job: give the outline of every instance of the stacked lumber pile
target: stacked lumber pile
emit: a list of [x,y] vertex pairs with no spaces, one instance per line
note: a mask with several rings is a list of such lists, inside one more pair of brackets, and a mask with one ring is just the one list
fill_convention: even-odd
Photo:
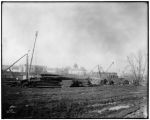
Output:
[[73,83],[73,81],[80,81],[82,84],[82,86],[89,86],[88,80],[84,78],[78,78],[74,77],[67,75],[69,76],[65,76],[57,74],[41,74],[41,81],[39,81],[36,85],[36,87],[63,87],[61,88],[70,87]]
[[59,87],[57,88],[61,87],[60,81],[61,83],[61,77],[59,75],[47,74],[41,74],[41,79],[40,77],[41,80],[36,83],[36,87],[51,87],[49,88],[53,87],[51,88]]
[[2,79],[2,84],[8,85],[11,86],[15,86],[13,85],[17,84],[17,82],[15,78],[2,78],[1,81]]

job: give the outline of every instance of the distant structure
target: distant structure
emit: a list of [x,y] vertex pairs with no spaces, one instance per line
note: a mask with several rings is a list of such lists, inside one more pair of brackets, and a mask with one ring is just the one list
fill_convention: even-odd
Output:
[[53,73],[53,74],[57,73],[57,68],[48,68],[46,69],[48,73]]
[[79,68],[73,68],[69,70],[68,73],[69,74],[80,75],[78,76],[82,75],[86,75],[86,71],[87,72],[85,69]]
[[87,70],[83,67],[81,67],[79,68],[77,64],[73,64],[75,65],[71,68],[72,67],[58,68],[47,68],[47,72],[50,73],[56,74],[60,74],[64,75],[69,74],[74,75],[83,76],[87,74]]
[[10,79],[14,79],[17,80],[15,79],[20,80],[26,79],[26,72],[13,72],[13,73],[9,71],[5,71],[5,73],[4,71],[1,77],[7,79],[7,78]]
[[80,67],[80,69],[77,64],[74,64],[73,68],[71,68],[68,70],[68,74],[70,74],[82,76],[86,75],[87,71],[84,67]]

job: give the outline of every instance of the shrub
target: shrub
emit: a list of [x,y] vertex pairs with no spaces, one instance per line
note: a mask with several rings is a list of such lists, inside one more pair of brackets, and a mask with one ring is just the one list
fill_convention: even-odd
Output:
[[82,82],[76,80],[75,82],[74,80],[71,86],[72,87],[82,87],[83,86]]
[[114,81],[112,79],[109,83],[109,85],[114,85]]
[[103,79],[105,80],[101,80],[100,84],[103,85],[107,85],[108,81],[107,79]]
[[128,79],[127,81],[126,79],[124,82],[123,80],[123,85],[128,85],[129,83]]

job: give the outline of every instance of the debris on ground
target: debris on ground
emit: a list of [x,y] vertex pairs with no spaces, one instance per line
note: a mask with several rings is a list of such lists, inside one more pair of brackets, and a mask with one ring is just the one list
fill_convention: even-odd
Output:
[[16,106],[12,105],[9,107],[9,110],[7,110],[7,113],[13,113],[13,114],[17,112],[15,112]]

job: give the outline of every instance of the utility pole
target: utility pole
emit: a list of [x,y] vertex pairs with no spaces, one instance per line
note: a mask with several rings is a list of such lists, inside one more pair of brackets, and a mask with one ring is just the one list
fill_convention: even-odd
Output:
[[26,60],[26,78],[28,81],[28,55],[27,53]]
[[31,73],[31,68],[33,57],[35,47],[36,41],[38,35],[38,31],[36,31],[35,35],[35,39],[33,49],[31,59],[30,63],[29,74]]
[[101,78],[100,68],[98,64],[98,69],[100,77]]
[[26,78],[28,81],[29,77],[29,70],[28,65],[29,67],[28,63],[29,51],[31,50],[29,50],[26,57]]

